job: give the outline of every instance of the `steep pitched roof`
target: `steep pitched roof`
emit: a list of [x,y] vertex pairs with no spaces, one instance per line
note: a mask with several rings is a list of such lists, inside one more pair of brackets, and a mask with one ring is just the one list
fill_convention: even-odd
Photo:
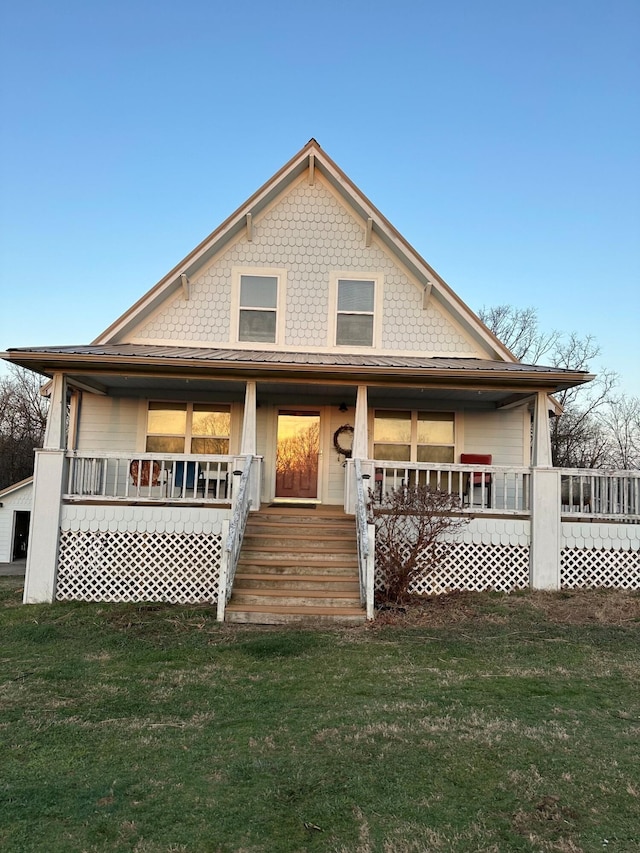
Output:
[[199,269],[237,237],[246,227],[248,213],[255,218],[305,172],[309,173],[309,180],[313,181],[317,170],[361,221],[412,274],[431,293],[430,297],[444,306],[472,336],[482,342],[499,361],[516,362],[513,355],[392,225],[324,151],[315,139],[311,139],[298,153],[127,311],[94,340],[94,344],[102,345],[120,341],[124,335],[168,298],[182,287],[182,276],[193,277]]

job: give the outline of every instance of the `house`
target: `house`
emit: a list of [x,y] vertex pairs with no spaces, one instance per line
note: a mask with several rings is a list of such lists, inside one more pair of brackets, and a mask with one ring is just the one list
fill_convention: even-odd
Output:
[[[638,519],[638,478],[595,480],[580,472],[563,473],[551,468],[548,422],[555,392],[590,380],[588,373],[519,363],[312,139],[246,202],[90,345],[10,349],[3,357],[51,379],[51,403],[44,447],[36,454],[34,512],[25,587],[25,602],[62,599],[218,602],[219,617],[270,621],[306,615],[360,619],[373,614],[375,530],[366,521],[364,506],[368,489],[380,496],[393,486],[419,481],[457,493],[473,521],[461,541],[452,543],[440,577],[424,577],[423,593],[458,588],[559,587],[563,562],[563,525],[577,519]],[[636,534],[622,548],[637,560]],[[561,485],[570,495],[561,505]]]
[[33,476],[0,490],[0,563],[8,563],[24,560],[27,555],[27,549],[33,493]]

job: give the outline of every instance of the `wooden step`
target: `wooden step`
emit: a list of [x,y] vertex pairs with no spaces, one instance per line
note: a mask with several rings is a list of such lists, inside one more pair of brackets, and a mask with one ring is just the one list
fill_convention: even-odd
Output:
[[339,591],[333,594],[326,590],[273,589],[265,588],[243,588],[234,590],[233,603],[239,607],[246,605],[263,605],[271,608],[275,606],[298,606],[321,607],[333,609],[360,605],[360,595],[358,591],[354,592]]
[[250,514],[241,549],[231,600],[225,610],[228,621],[273,624],[314,620],[361,622],[366,618],[360,600],[355,520],[337,508],[330,512],[278,507]]
[[302,606],[248,605],[237,606],[230,602],[225,609],[225,617],[228,622],[241,623],[270,624],[300,623],[363,624],[366,620],[364,610],[360,607],[348,607],[334,608]]
[[358,569],[357,558],[341,561],[334,560],[329,566],[324,562],[314,562],[308,559],[304,560],[279,561],[272,559],[263,559],[257,558],[250,561],[240,560],[237,569],[236,574],[256,573],[261,574],[272,574],[276,576],[303,575],[322,575],[326,577],[349,578],[358,577]]
[[296,545],[312,543],[329,547],[344,545],[352,546],[355,542],[355,531],[337,532],[331,529],[321,533],[286,529],[280,529],[261,532],[247,526],[243,542],[251,545],[276,544],[283,542],[290,542]]
[[333,591],[343,590],[353,592],[359,592],[359,579],[357,573],[343,576],[338,576],[331,574],[313,574],[291,573],[281,574],[271,573],[237,572],[234,583],[234,589],[259,588],[296,589],[323,589]]

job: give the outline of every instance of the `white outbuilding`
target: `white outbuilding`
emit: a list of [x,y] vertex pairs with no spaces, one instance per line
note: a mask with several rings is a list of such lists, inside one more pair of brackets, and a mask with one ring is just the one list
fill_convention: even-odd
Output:
[[26,558],[33,496],[33,476],[0,490],[0,563],[8,563]]

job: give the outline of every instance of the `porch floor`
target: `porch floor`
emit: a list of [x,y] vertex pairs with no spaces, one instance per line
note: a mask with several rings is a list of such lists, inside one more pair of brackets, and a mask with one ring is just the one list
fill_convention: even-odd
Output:
[[321,622],[360,623],[365,621],[365,613],[360,601],[355,519],[345,514],[341,507],[320,506],[313,508],[282,504],[268,507],[249,516],[235,579],[232,597],[224,612],[227,621],[269,624]]

